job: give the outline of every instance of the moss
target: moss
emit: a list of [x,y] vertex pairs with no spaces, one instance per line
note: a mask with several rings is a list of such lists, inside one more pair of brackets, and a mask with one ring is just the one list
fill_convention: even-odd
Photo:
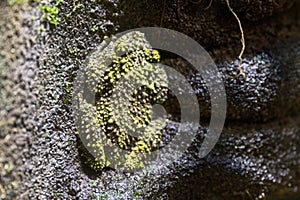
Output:
[[94,180],[91,185],[93,187],[97,187],[97,182],[98,181]]
[[102,200],[107,199],[109,195],[105,192],[101,192],[103,193],[99,193],[101,194],[97,196],[96,197],[97,200],[99,199]]
[[[166,122],[159,120],[151,120],[150,116],[152,112],[152,104],[161,103],[166,99],[167,89],[167,77],[164,70],[159,67],[156,63],[161,59],[158,51],[151,49],[150,45],[141,32],[133,32],[125,35],[118,39],[112,39],[112,48],[108,47],[100,52],[96,52],[91,57],[87,66],[87,86],[90,92],[96,93],[96,103],[95,107],[91,104],[79,93],[78,98],[80,102],[81,118],[81,135],[87,143],[87,149],[95,156],[87,159],[88,163],[93,169],[97,171],[107,166],[115,168],[119,166],[124,166],[131,169],[143,167],[145,164],[143,160],[147,154],[158,148],[162,140],[162,136],[161,131],[164,127]],[[141,87],[137,89],[131,84],[133,82],[142,83]],[[121,153],[120,149],[126,150],[125,156]],[[107,62],[108,58],[113,58],[111,64]],[[141,136],[131,136],[138,132]]]
[[64,1],[62,0],[57,0],[54,6],[46,5],[41,6],[40,9],[45,12],[44,13],[42,17],[45,19],[47,19],[45,20],[51,24],[56,25],[60,24],[59,23],[60,19],[58,16],[59,12],[59,8],[60,4]]
[[91,29],[92,32],[97,32],[99,29],[99,27],[97,26],[93,26]]
[[11,6],[15,5],[16,4],[20,4],[24,2],[24,0],[7,0],[8,5]]
[[51,195],[55,198],[59,198],[63,197],[63,194],[58,192],[55,192]]
[[73,7],[72,11],[66,14],[66,18],[70,18],[73,13],[77,11],[75,10],[77,10],[83,7],[83,4],[82,3],[78,3]]
[[65,85],[65,89],[66,93],[70,94],[72,91],[71,87],[70,86],[71,83],[70,82],[66,82]]
[[4,167],[6,174],[10,174],[13,170],[15,167],[13,163],[8,163],[7,165],[6,163]]

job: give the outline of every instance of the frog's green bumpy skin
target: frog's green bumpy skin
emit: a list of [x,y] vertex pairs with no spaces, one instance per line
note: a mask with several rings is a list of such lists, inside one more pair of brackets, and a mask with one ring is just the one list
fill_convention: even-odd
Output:
[[[79,131],[82,142],[93,157],[87,158],[87,162],[94,170],[99,171],[108,166],[115,168],[122,166],[128,169],[134,169],[144,167],[145,163],[144,159],[147,154],[154,150],[158,149],[162,141],[162,137],[161,130],[165,127],[166,121],[160,120],[155,120],[151,121],[152,105],[156,103],[161,103],[166,100],[167,88],[167,76],[164,70],[157,65],[160,60],[159,51],[153,50],[143,34],[136,31],[125,34],[119,38],[112,38],[110,42],[104,41],[97,50],[91,56],[85,68],[85,77],[86,87],[84,92],[79,92],[77,96],[80,113],[76,113],[80,119],[80,124]],[[87,92],[95,96],[95,103],[91,102],[85,97]],[[134,81],[142,85],[140,88],[133,88]],[[128,108],[125,114],[118,111],[124,107]],[[133,137],[132,133],[140,132],[139,136]],[[125,85],[117,87],[118,82]],[[129,91],[134,91],[131,95]],[[125,94],[125,98],[120,94]]]

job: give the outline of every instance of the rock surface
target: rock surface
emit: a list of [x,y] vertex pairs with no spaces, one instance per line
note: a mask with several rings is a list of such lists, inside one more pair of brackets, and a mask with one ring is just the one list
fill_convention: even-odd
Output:
[[[226,6],[226,1],[213,1],[210,8],[205,9],[210,1],[199,1],[198,5],[190,1],[168,1],[165,7],[163,1],[72,1],[62,1],[59,7],[59,24],[55,26],[41,18],[40,4],[55,6],[55,2],[42,1],[38,3],[26,0],[22,3],[9,6],[2,0],[0,11],[0,42],[1,55],[0,72],[1,79],[0,88],[0,199],[174,199],[264,199],[265,197],[283,199],[287,196],[291,199],[299,199],[300,175],[300,134],[299,111],[300,45],[299,40],[300,24],[298,11],[300,5],[294,1],[281,1],[279,5],[274,1],[252,1],[251,6],[247,6],[247,0],[240,6],[231,4],[241,18],[246,38],[246,50],[243,66],[248,75],[246,79],[229,79],[226,74],[235,74],[236,59],[241,47],[240,34],[236,20]],[[212,56],[224,76],[229,104],[228,119],[220,140],[210,154],[202,160],[197,158],[197,151],[207,131],[207,121],[204,119],[198,133],[197,140],[180,160],[167,167],[154,169],[147,172],[125,173],[108,169],[100,173],[96,173],[85,166],[78,150],[78,142],[71,109],[72,85],[78,70],[90,53],[100,44],[104,37],[129,28],[159,25],[180,31],[196,39]],[[189,79],[198,87],[197,95],[207,107],[207,93],[201,87],[201,79],[194,73]],[[166,58],[165,62],[175,65],[186,66],[183,61],[178,63],[176,58]],[[249,89],[245,98],[245,87]],[[253,18],[258,5],[257,15]]]

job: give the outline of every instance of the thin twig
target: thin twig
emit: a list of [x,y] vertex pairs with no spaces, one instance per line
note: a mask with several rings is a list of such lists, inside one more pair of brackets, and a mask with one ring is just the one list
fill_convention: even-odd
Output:
[[[208,6],[207,6],[202,10],[208,10],[211,6],[213,0],[209,0],[211,1],[209,2]],[[195,1],[191,0],[189,1],[194,4],[198,4],[202,3],[202,0]]]
[[163,24],[163,19],[165,14],[166,2],[166,0],[164,0],[163,9],[161,17],[160,26],[161,28]]
[[241,33],[241,37],[242,49],[240,53],[238,59],[239,57],[239,67],[238,65],[239,74],[238,74],[232,78],[236,78],[240,76],[241,74],[245,80],[246,79],[246,75],[242,68],[242,56],[244,52],[245,48],[245,42],[243,29],[240,21],[238,17],[231,7],[229,1],[230,0],[226,0],[227,4],[228,7],[230,11],[234,16],[238,22],[240,31]]
[[205,7],[204,10],[207,10],[211,7],[213,0],[210,0],[210,4],[209,2],[208,6]]

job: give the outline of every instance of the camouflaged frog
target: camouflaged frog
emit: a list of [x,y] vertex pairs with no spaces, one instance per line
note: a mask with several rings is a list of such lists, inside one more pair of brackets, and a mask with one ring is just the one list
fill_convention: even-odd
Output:
[[95,170],[98,171],[107,166],[114,168],[123,167],[131,169],[143,167],[145,164],[143,160],[146,155],[159,148],[162,138],[161,130],[166,126],[166,121],[160,120],[151,120],[152,108],[153,104],[161,103],[165,101],[167,92],[167,76],[164,70],[157,65],[160,60],[160,55],[157,50],[153,50],[143,34],[135,31],[126,34],[118,38],[113,37],[110,41],[105,40],[95,52],[90,57],[84,70],[78,84],[83,85],[77,92],[76,97],[78,108],[76,111],[77,126],[79,130],[79,135],[82,143],[88,151],[86,158],[87,164]]

